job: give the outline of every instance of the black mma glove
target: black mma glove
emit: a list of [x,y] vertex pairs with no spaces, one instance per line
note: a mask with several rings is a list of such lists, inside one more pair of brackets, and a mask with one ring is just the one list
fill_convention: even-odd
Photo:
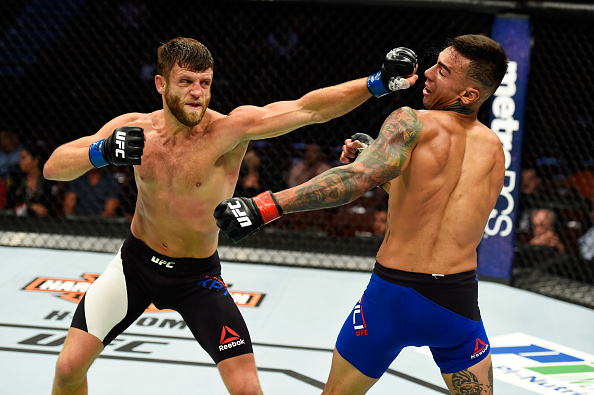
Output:
[[[357,140],[361,143],[365,145],[365,147],[359,148],[356,149],[357,153],[354,159],[355,160],[362,151],[374,142],[374,138],[364,133],[355,133],[355,134],[351,136],[351,140]],[[384,189],[382,185],[378,185],[377,188]]]
[[132,165],[140,165],[144,146],[144,133],[142,128],[129,126],[118,127],[107,139],[100,140],[92,144],[89,149],[89,158],[94,167],[102,167],[111,163],[117,166]]
[[390,51],[386,56],[380,71],[377,73],[368,77],[367,84],[368,88],[373,95],[378,98],[394,91],[410,88],[410,84],[405,77],[412,75],[417,65],[417,56],[413,50],[403,47],[399,47]]
[[353,135],[352,135],[350,139],[354,141],[357,140],[361,143],[365,145],[365,147],[361,148],[357,148],[358,153],[361,153],[367,146],[371,145],[374,141],[374,139],[370,136],[364,133],[357,133]]
[[252,198],[247,198],[239,197],[225,200],[218,205],[214,212],[214,216],[217,220],[217,225],[226,236],[236,243],[244,239],[259,230],[260,227],[281,217],[283,213],[282,209],[271,191],[266,191]]

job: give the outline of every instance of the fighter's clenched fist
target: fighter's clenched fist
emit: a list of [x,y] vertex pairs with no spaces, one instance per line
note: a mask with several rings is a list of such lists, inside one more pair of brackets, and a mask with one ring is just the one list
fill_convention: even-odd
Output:
[[97,141],[89,146],[89,158],[94,167],[102,167],[112,163],[117,166],[134,165],[140,165],[144,146],[144,133],[141,127],[126,126],[115,129],[108,138]]

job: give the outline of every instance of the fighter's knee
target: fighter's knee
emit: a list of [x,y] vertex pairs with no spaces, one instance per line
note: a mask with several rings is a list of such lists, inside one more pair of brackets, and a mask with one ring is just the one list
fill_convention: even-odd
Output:
[[263,395],[262,391],[258,383],[239,383],[235,387],[231,386],[227,389],[231,395]]
[[73,359],[66,356],[60,355],[56,363],[55,370],[55,379],[56,383],[60,385],[80,383],[85,380],[86,374],[86,369],[79,364]]

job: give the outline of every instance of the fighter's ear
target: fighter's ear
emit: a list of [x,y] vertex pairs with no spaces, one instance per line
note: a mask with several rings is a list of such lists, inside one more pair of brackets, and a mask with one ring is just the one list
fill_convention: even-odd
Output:
[[460,100],[462,105],[465,106],[470,106],[475,103],[479,101],[481,97],[480,91],[478,89],[469,87],[462,92],[460,96]]
[[166,85],[165,79],[164,77],[160,75],[156,75],[155,78],[155,85],[157,90],[160,94],[164,94]]

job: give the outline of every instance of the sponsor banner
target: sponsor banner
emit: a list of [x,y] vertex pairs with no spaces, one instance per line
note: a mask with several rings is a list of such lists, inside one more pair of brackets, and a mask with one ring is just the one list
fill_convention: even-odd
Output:
[[[77,303],[81,300],[84,294],[95,280],[99,277],[99,274],[93,273],[85,273],[78,279],[71,279],[44,277],[39,277],[33,280],[22,289],[29,291],[52,293],[63,299]],[[233,291],[228,291],[231,295],[238,306],[253,307],[259,306],[265,295],[264,293]],[[145,312],[147,313],[171,311],[166,309],[159,310],[152,303]],[[200,286],[211,287],[217,286],[216,282],[212,281],[207,284],[199,284]],[[221,284],[222,289],[225,285]]]
[[[521,333],[514,333],[490,338],[494,378],[530,391],[536,394],[549,395],[594,395],[594,355],[577,350],[532,336]],[[430,355],[429,347],[423,347],[417,350],[423,354]]]
[[481,242],[478,249],[478,275],[508,282],[511,278],[511,270],[514,256],[515,228],[518,211],[519,190],[521,169],[521,160],[526,94],[529,70],[530,46],[531,37],[529,19],[523,16],[497,16],[494,21],[491,37],[503,46],[509,58],[508,70],[500,86],[493,96],[491,103],[491,112],[489,126],[500,138],[504,149],[506,171],[503,189],[490,216]]
[[539,394],[590,395],[594,395],[594,356],[589,354],[531,336],[519,333],[495,337],[492,342],[493,368],[495,378],[532,391]]

